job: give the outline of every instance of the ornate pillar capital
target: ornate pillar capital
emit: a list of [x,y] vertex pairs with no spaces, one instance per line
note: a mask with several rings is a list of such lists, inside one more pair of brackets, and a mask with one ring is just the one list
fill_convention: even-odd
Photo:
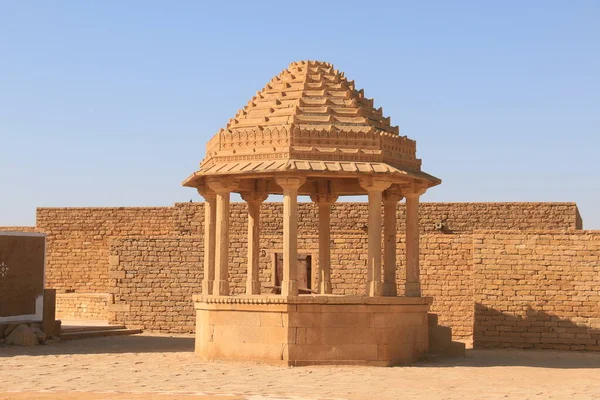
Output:
[[302,176],[297,176],[291,175],[293,176],[279,176],[275,178],[276,183],[284,189],[298,189],[301,185],[305,183],[306,178]]
[[325,204],[329,205],[334,204],[337,200],[339,196],[337,194],[325,193],[316,193],[310,195],[311,201],[312,201],[318,204]]
[[426,183],[420,182],[413,182],[409,185],[404,187],[402,187],[401,191],[402,195],[408,199],[409,198],[417,198],[422,195],[427,191],[428,187]]
[[397,203],[404,198],[400,190],[395,186],[393,186],[383,192],[383,200],[384,204],[387,203]]
[[360,186],[368,192],[381,192],[387,189],[391,186],[392,182],[388,179],[379,177],[371,176],[367,176],[359,179]]
[[212,178],[207,178],[206,183],[209,189],[217,193],[224,193],[231,192],[239,188],[239,180],[228,177],[221,178],[211,177]]
[[240,194],[243,200],[247,202],[248,203],[260,203],[264,202],[267,198],[268,197],[268,193],[264,192],[242,192]]
[[200,195],[206,200],[213,199],[216,197],[216,192],[210,189],[206,183],[207,182],[203,182],[201,186],[197,187],[197,190]]
[[326,205],[330,205],[336,202],[339,196],[334,190],[334,182],[324,179],[320,179],[313,183],[315,183],[313,191],[310,196],[311,200],[316,203]]

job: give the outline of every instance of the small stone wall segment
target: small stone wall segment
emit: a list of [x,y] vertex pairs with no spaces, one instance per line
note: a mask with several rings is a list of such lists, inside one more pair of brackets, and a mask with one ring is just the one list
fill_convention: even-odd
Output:
[[138,238],[116,238],[112,240],[110,248],[110,288],[115,302],[109,306],[109,322],[115,324],[124,324],[129,328],[150,330],[155,332],[190,333],[194,331],[195,314],[191,295],[199,293],[201,289],[203,257],[202,250],[202,240],[197,237],[140,237]]
[[474,237],[474,285],[475,314],[474,346],[479,347],[497,347],[538,348],[564,350],[591,350],[600,351],[600,231],[560,232],[509,232],[493,231],[489,232],[475,232]]
[[0,231],[7,232],[37,232],[37,231],[36,227],[28,226],[0,226]]
[[109,294],[104,293],[61,293],[56,295],[56,318],[67,320],[108,320],[108,314]]
[[583,230],[583,221],[578,209],[576,209],[576,225],[575,229],[579,230]]
[[170,207],[120,207],[118,208],[38,208],[37,213],[37,221],[36,230],[47,233],[47,253],[46,286],[57,289],[58,293],[72,292],[93,293],[108,293],[108,242],[112,237],[127,236],[166,235],[172,231],[174,209]]
[[[421,276],[421,283],[422,295],[433,298],[431,312],[438,314],[438,325],[452,328],[452,335],[454,340],[464,340],[471,339],[473,334],[473,321],[474,315],[473,296],[474,290],[472,256],[473,250],[473,244],[472,235],[467,233],[452,235],[431,233],[421,237],[420,250]],[[403,245],[402,254],[397,260],[404,260]],[[402,266],[399,273],[403,276],[405,270]],[[403,289],[398,292],[403,293]]]

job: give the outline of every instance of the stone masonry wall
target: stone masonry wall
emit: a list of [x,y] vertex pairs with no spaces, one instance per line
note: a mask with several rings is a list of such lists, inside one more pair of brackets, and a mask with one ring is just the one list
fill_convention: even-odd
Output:
[[108,320],[108,315],[109,294],[104,293],[58,293],[56,299],[56,318],[64,320]]
[[173,207],[123,208],[40,208],[37,212],[37,230],[47,234],[47,253],[46,286],[55,289],[59,292],[93,292],[108,293],[108,242],[111,237],[124,236],[162,235],[171,233],[173,211]]
[[115,324],[124,324],[130,327],[141,328],[158,332],[189,333],[194,331],[195,317],[191,295],[201,292],[202,270],[202,238],[191,237],[158,237],[116,238],[112,240],[110,248],[110,269],[111,293],[114,297],[114,304],[109,306],[109,322]]
[[[36,228],[24,227],[20,229],[35,230],[47,233],[47,260],[46,285],[60,292],[108,292],[108,242],[114,237],[127,237],[169,235],[202,235],[204,219],[203,203],[178,203],[173,207],[70,208],[38,208]],[[448,228],[447,233],[471,232],[476,229],[576,229],[580,224],[580,218],[575,203],[424,203],[421,207],[421,228],[423,232],[435,232],[434,224],[445,219]],[[362,232],[367,225],[367,203],[337,203],[332,208],[332,232]],[[264,235],[280,236],[282,228],[282,205],[278,203],[265,203],[261,210],[261,227]],[[311,203],[299,203],[299,234],[317,234],[318,220],[316,207]],[[232,203],[231,210],[232,233],[246,233],[246,208],[244,203]],[[404,230],[404,204],[400,202],[397,213],[399,233]]]
[[[124,283],[109,278],[109,243],[114,242],[122,251],[131,250],[120,239],[132,240],[136,238],[142,241],[158,236],[169,236],[172,241],[189,237],[199,241],[201,253],[204,217],[203,203],[178,203],[171,207],[127,208],[44,208],[38,209],[36,230],[48,233],[47,287],[57,288],[59,292],[94,293],[107,293],[119,290]],[[473,306],[468,300],[472,293],[472,242],[470,235],[475,229],[553,229],[574,230],[581,227],[581,219],[574,203],[423,203],[421,209],[423,293],[434,298],[433,312],[440,312],[440,323],[452,326],[456,338],[468,337],[472,334]],[[361,293],[365,283],[367,245],[367,203],[339,203],[332,206],[332,278],[335,294]],[[261,277],[265,286],[271,285],[274,252],[282,252],[282,205],[278,203],[264,203],[261,210]],[[232,203],[230,219],[231,229],[230,279],[233,293],[243,293],[246,270],[246,240],[247,220],[245,203]],[[316,206],[311,203],[299,203],[299,252],[312,254],[313,269],[318,268],[318,219]],[[398,223],[398,262],[402,265],[404,258],[403,236],[405,212],[404,204],[400,202],[397,213]],[[178,255],[192,254],[182,245],[171,245],[171,240],[165,250],[172,248]],[[185,273],[201,280],[201,263]],[[443,220],[448,228],[443,234],[435,230],[434,224]],[[142,314],[153,312],[146,307],[132,318],[142,322]],[[115,299],[114,311],[128,302],[125,298]],[[182,292],[180,302],[189,302],[189,293]],[[399,277],[403,276],[403,266],[399,264]],[[399,291],[401,294],[403,281],[399,278]],[[128,267],[124,257],[122,267]]]
[[571,350],[600,350],[600,231],[558,232],[522,232],[490,231],[474,233],[474,280],[475,320],[474,342],[477,347],[545,348]]
[[[114,238],[110,244],[110,276],[114,305],[110,306],[110,322],[155,331],[175,333],[193,332],[195,321],[191,295],[200,293],[203,274],[203,238],[198,236],[170,237]],[[472,246],[471,235],[428,234],[422,237],[421,248],[423,294],[434,297],[433,312],[440,312],[440,323],[453,326],[455,338],[469,338],[472,334],[473,310],[473,296],[471,260]],[[367,240],[366,233],[360,231],[342,234],[334,233],[332,237],[332,284],[334,294],[355,294],[362,293],[366,284],[366,264]],[[245,293],[247,237],[236,229],[237,233],[230,235],[229,279],[231,292],[235,294]],[[273,271],[273,251],[265,251],[260,258],[260,275],[264,292],[270,287]],[[318,237],[314,235],[299,236],[299,251],[313,254],[313,271],[318,267]],[[275,251],[281,251],[281,235],[262,235],[260,248],[270,248]],[[398,273],[398,291],[402,295],[404,267],[400,266]],[[397,250],[399,264],[403,264],[404,256],[403,237]]]

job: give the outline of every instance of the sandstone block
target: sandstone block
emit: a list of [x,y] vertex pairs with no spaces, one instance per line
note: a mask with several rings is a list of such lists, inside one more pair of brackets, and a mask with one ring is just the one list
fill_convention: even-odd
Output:
[[39,344],[39,340],[36,334],[32,328],[25,324],[20,324],[14,328],[6,338],[6,343],[10,345],[33,346]]

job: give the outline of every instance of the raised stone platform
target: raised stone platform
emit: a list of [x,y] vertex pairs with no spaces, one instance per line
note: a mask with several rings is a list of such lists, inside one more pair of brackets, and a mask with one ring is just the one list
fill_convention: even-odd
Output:
[[250,360],[287,365],[348,364],[387,366],[412,363],[428,352],[428,312],[432,299],[423,297],[384,297],[304,295],[291,297],[257,295],[253,296],[194,296],[196,315],[196,353],[205,360]]

